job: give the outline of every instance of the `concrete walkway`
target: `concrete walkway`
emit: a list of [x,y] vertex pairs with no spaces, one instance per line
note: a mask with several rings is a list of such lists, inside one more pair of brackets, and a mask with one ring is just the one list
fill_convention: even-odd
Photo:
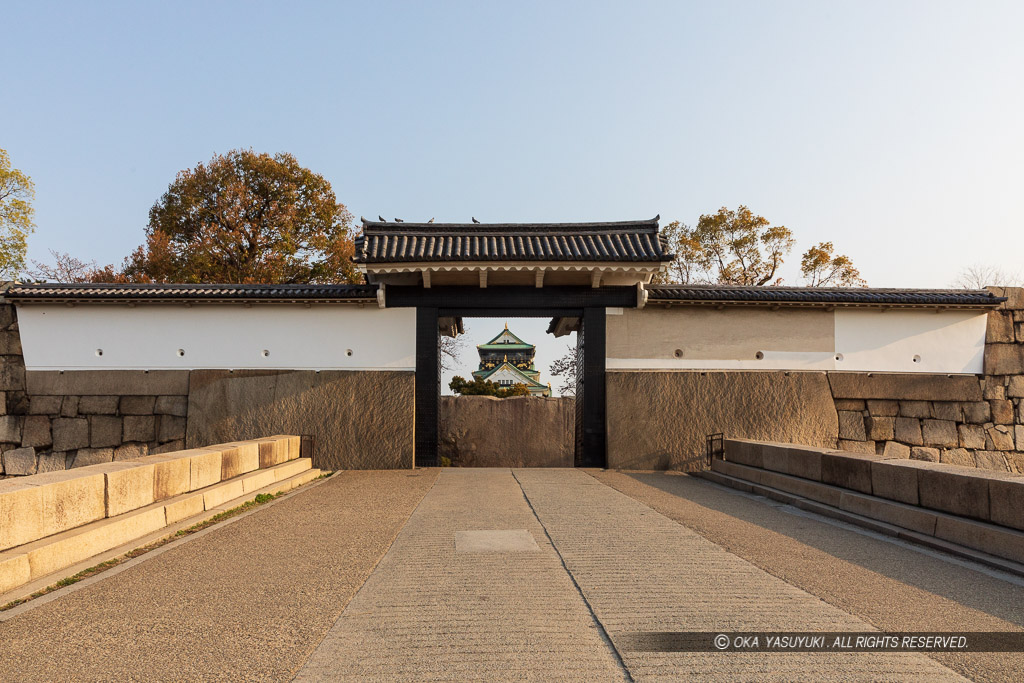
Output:
[[868,653],[739,654],[732,652],[662,653],[637,651],[629,635],[647,631],[722,631],[1019,630],[1024,619],[1024,587],[972,568],[815,519],[686,476],[564,470],[450,469],[388,472],[346,472],[116,574],[0,623],[0,680],[577,680],[964,680],[1017,680],[1018,654],[969,656]]

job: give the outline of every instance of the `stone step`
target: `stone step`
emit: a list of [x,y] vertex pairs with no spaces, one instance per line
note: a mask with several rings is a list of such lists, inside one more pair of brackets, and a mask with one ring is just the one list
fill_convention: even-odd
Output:
[[68,568],[119,547],[173,526],[175,531],[197,523],[254,498],[261,493],[275,493],[291,489],[319,477],[320,471],[312,468],[310,458],[299,458],[262,470],[257,470],[115,516],[98,520],[0,553],[0,595],[47,577],[62,578]]
[[872,531],[922,545],[1024,577],[1024,534],[1018,531],[880,498],[766,470],[715,459],[712,463],[712,470],[701,472],[700,476],[716,483],[758,495],[802,509],[866,528]]

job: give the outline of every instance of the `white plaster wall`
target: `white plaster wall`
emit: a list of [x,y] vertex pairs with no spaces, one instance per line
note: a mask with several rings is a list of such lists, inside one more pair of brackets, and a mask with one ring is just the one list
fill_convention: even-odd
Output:
[[136,305],[101,305],[21,305],[17,310],[26,366],[30,370],[128,369],[360,369],[415,370],[415,308],[381,309],[375,305],[315,304],[311,306],[279,304],[229,305]]
[[[687,350],[692,347],[693,329],[675,339],[670,336],[658,339],[658,353],[651,353],[651,334],[635,342],[646,347],[644,357],[627,357],[631,339],[613,339],[614,335],[622,336],[626,328],[609,322],[609,350],[618,349],[614,357],[610,354],[606,361],[608,370],[673,370],[704,369],[769,370],[832,370],[866,372],[909,372],[955,374],[982,374],[987,316],[985,311],[946,311],[899,309],[894,310],[839,308],[833,312],[834,348],[822,351],[820,335],[806,340],[807,348],[799,350],[801,325],[793,315],[792,335],[764,334],[764,326],[758,315],[765,312],[757,309],[724,309],[719,313],[730,318],[728,339],[723,339],[720,356],[715,354],[714,335],[726,331],[718,325],[704,323],[698,327],[711,337],[703,340],[699,358],[690,357]],[[800,309],[782,309],[772,313],[784,325],[788,315]],[[687,308],[667,310],[682,317],[687,315]],[[684,352],[682,357],[675,357],[676,348]],[[749,324],[740,325],[745,315]],[[786,348],[772,348],[778,343]]]

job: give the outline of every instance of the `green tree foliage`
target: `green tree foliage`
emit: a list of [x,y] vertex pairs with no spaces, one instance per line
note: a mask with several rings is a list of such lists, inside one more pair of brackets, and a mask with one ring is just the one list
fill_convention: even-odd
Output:
[[801,271],[808,286],[813,287],[846,287],[865,286],[866,284],[848,256],[834,254],[833,242],[823,242],[810,248],[803,254],[801,262]]
[[530,393],[526,385],[518,383],[508,387],[503,387],[489,380],[484,380],[476,377],[472,382],[468,382],[460,376],[454,376],[448,387],[454,392],[461,395],[476,395],[493,396],[499,398],[508,398],[518,396],[529,396]]
[[21,273],[25,266],[28,235],[34,231],[34,210],[31,203],[34,197],[34,185],[30,177],[22,171],[12,167],[8,152],[0,148],[0,277],[7,280],[16,279]]
[[258,154],[250,150],[233,150],[180,173],[150,211],[145,243],[125,261],[124,277],[131,281],[258,283],[335,283],[358,282],[361,278],[351,261],[354,250],[351,213],[337,200],[328,180],[300,165],[292,154]]

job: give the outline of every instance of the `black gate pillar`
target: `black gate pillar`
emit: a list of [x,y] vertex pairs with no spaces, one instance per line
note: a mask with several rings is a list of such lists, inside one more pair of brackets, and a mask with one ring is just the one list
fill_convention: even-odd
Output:
[[440,370],[438,308],[416,307],[416,361],[415,384],[415,466],[429,467],[438,466],[438,444],[440,412]]
[[584,311],[581,331],[582,337],[582,392],[577,393],[577,419],[582,428],[577,431],[577,465],[587,467],[606,467],[606,388],[605,383],[606,361],[606,308],[587,307]]

